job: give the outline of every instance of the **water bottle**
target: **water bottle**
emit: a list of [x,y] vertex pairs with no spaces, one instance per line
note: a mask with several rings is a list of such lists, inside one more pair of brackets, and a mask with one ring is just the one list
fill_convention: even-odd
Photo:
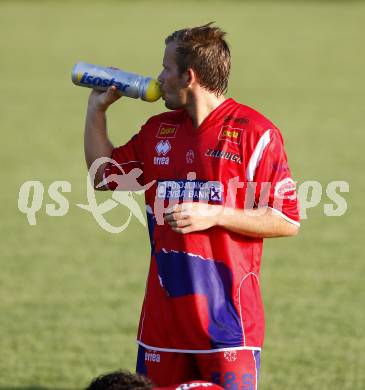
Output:
[[145,101],[152,102],[156,101],[161,97],[161,93],[159,83],[155,80],[149,77],[144,77],[140,75],[126,72],[122,70],[108,67],[104,67],[83,62],[79,62],[74,65],[72,72],[72,80],[74,84],[81,86],[95,89],[101,91],[107,90],[109,86],[113,85],[120,91],[123,96],[134,98],[140,98]]

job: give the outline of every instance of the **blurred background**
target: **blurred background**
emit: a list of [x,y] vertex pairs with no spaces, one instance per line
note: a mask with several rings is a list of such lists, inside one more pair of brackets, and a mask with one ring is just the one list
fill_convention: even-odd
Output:
[[[298,236],[291,239],[266,240],[261,279],[266,310],[267,332],[262,359],[261,390],[304,389],[365,389],[364,237],[363,209],[364,177],[364,68],[365,3],[358,1],[187,1],[0,1],[0,76],[1,176],[4,186],[0,193],[0,390],[67,390],[84,388],[94,376],[120,368],[134,370],[136,351],[135,337],[149,261],[147,230],[134,218],[126,231],[113,235],[102,230],[91,214],[77,207],[76,203],[86,203],[86,171],[83,152],[83,127],[89,90],[73,86],[70,77],[73,64],[79,60],[102,65],[111,65],[143,75],[157,76],[161,69],[165,37],[175,30],[214,21],[227,32],[232,54],[232,74],[227,95],[262,112],[282,130],[292,171],[299,184],[309,180],[319,181],[323,189],[322,201],[309,211]],[[150,116],[165,110],[163,102],[150,103],[124,98],[111,107],[108,114],[110,137],[116,145],[124,144]],[[37,225],[31,226],[17,207],[19,188],[27,180],[39,180],[45,188],[42,206],[36,216]],[[329,217],[324,214],[324,203],[332,203],[326,194],[327,185],[336,179],[349,182],[350,192],[343,194],[349,207],[342,217]],[[54,203],[47,191],[56,179],[71,182],[71,192],[64,194],[69,202],[69,211],[64,217],[51,217],[46,214],[46,203]],[[121,225],[128,215],[121,205],[109,213],[108,221]],[[99,202],[110,198],[110,194],[98,194]],[[136,197],[143,205],[142,196]]]

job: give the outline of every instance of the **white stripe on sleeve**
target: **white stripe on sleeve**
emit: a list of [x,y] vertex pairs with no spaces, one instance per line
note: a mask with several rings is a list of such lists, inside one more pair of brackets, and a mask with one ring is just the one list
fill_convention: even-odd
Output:
[[253,181],[256,169],[262,157],[264,151],[266,147],[269,143],[271,139],[270,137],[270,133],[271,129],[268,129],[261,137],[258,142],[252,154],[246,169],[246,177],[248,181]]

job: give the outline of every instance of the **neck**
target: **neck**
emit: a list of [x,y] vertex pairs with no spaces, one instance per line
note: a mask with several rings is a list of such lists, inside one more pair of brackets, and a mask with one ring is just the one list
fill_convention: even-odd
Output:
[[185,107],[192,121],[193,125],[196,129],[201,125],[205,118],[223,102],[227,99],[222,95],[218,97],[216,95],[206,92],[208,93],[203,93],[193,97],[191,102]]

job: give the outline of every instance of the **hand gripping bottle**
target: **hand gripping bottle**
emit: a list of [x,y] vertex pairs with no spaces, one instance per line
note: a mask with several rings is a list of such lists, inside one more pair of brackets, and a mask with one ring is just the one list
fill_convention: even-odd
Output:
[[79,62],[74,65],[72,72],[72,80],[75,85],[96,89],[100,91],[104,91],[108,89],[108,87],[114,85],[120,91],[123,96],[127,96],[133,98],[140,98],[145,101],[153,102],[159,99],[161,95],[159,84],[157,81],[149,77],[144,77],[137,74],[129,73],[123,71],[119,69],[89,64],[83,62]]

